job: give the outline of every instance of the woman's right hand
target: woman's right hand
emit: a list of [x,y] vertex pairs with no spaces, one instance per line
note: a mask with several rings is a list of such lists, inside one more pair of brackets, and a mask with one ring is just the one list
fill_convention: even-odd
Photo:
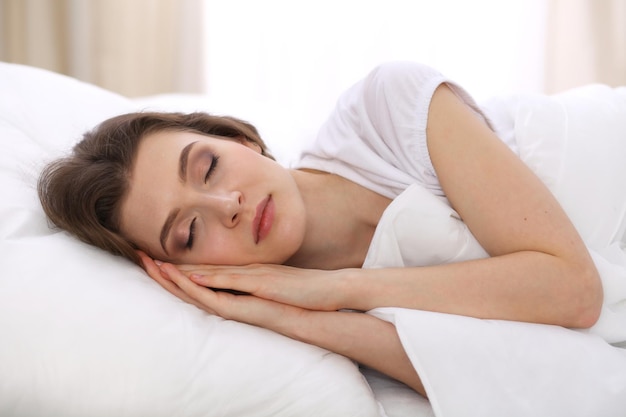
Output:
[[169,292],[180,299],[212,314],[216,314],[200,305],[194,300],[188,296],[173,282],[169,278],[163,274],[161,272],[160,266],[150,257],[142,251],[136,250],[137,253],[142,261],[143,267],[147,274]]
[[[362,270],[319,270],[298,268],[284,265],[262,264],[255,264],[243,266],[176,265],[174,266],[196,284],[215,290],[249,294],[260,298],[298,307],[309,310],[326,311],[336,311],[342,309],[354,309],[359,310],[359,305],[355,305],[348,297],[353,292],[348,290],[348,277],[357,273]],[[353,279],[349,282],[358,283],[358,279]]]
[[144,268],[150,277],[156,281],[169,292],[182,300],[195,306],[211,314],[217,315],[226,319],[230,319],[266,328],[288,335],[293,336],[290,327],[295,321],[300,320],[308,310],[251,295],[236,295],[223,291],[215,291],[197,284],[190,279],[174,265],[167,263],[161,263],[152,259],[144,253],[139,251]]
[[140,253],[145,269],[149,275],[171,293],[205,311],[229,319],[265,328],[306,343],[312,344],[348,357],[356,361],[386,374],[403,382],[425,396],[425,390],[420,380],[403,348],[395,329],[394,325],[367,314],[339,311],[321,311],[311,310],[250,295],[237,295],[220,291],[215,291],[194,282],[174,265],[165,263],[158,265],[144,253]]

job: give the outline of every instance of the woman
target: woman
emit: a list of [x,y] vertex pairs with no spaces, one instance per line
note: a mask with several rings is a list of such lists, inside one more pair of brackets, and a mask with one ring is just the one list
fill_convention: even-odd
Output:
[[[390,63],[377,68],[343,95],[335,111],[320,131],[317,143],[304,153],[297,169],[285,169],[272,160],[254,128],[241,120],[197,114],[190,115],[139,113],[111,118],[86,135],[71,156],[50,165],[40,178],[39,191],[43,205],[52,222],[94,245],[141,262],[150,276],[175,295],[210,313],[274,330],[287,336],[337,352],[399,380],[426,396],[423,386],[402,345],[392,323],[359,312],[387,306],[587,329],[598,320],[603,300],[602,283],[585,244],[552,193],[515,154],[515,137],[498,137],[487,117],[464,91],[431,68],[411,63]],[[407,206],[419,206],[423,192],[454,210],[453,219],[467,227],[479,245],[468,254],[444,264],[420,265],[411,263],[412,243],[404,244],[402,260],[381,260],[380,251],[386,245],[380,220],[404,207],[404,194],[415,196]],[[446,243],[436,236],[407,236],[421,242],[420,250],[446,251]],[[430,240],[442,246],[427,248]]]

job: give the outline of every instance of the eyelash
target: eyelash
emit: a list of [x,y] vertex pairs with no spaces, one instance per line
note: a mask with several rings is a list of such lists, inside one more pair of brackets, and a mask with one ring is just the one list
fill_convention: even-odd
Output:
[[[195,232],[195,223],[197,218],[194,218],[190,225],[189,231],[189,235],[185,246],[188,250],[192,249],[194,240]],[[204,179],[204,182],[207,183],[215,169],[217,165],[219,158],[218,156],[213,156],[211,162]]]
[[204,180],[205,184],[209,179],[216,168],[219,160],[219,157],[214,155],[212,158],[211,163],[207,172],[205,176]]
[[195,226],[196,218],[194,218],[191,223],[190,226],[189,231],[189,235],[186,245],[187,250],[192,248],[195,234]]

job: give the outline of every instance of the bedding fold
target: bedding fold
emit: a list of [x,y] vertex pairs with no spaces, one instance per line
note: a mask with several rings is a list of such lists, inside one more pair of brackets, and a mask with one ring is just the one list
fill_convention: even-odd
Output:
[[369,313],[394,323],[406,352],[424,384],[436,417],[458,417],[472,415],[487,417],[563,416],[574,417],[602,416],[607,417],[621,417],[626,409],[626,350],[613,347],[597,335],[583,333],[555,326],[492,320],[483,320],[446,314],[395,308],[379,308]]
[[[511,126],[497,126],[503,131],[514,131],[516,144],[512,147],[553,192],[572,220],[588,247],[601,276],[604,292],[604,302],[599,321],[590,329],[576,330],[555,326],[498,320],[484,320],[454,315],[397,308],[378,308],[368,313],[395,324],[404,348],[422,379],[435,415],[439,417],[458,417],[472,415],[484,417],[549,416],[586,417],[590,416],[623,417],[626,409],[626,349],[620,348],[626,341],[626,173],[626,89],[613,89],[606,86],[592,85],[554,96],[509,97],[493,101],[488,105],[507,115]],[[461,261],[486,256],[479,244],[445,201],[414,184],[392,203],[381,219],[364,266],[368,268],[414,266]],[[406,211],[419,210],[420,216],[403,216]]]

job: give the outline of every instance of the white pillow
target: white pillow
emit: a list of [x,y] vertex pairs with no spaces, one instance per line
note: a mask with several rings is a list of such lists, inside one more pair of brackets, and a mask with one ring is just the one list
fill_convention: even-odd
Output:
[[76,80],[29,67],[0,63],[0,272],[0,416],[152,416],[379,416],[378,404],[354,363],[343,357],[261,329],[211,316],[169,295],[134,264],[84,244],[65,233],[49,229],[36,195],[36,177],[43,163],[68,151],[83,132],[109,116],[138,109],[135,102]]

